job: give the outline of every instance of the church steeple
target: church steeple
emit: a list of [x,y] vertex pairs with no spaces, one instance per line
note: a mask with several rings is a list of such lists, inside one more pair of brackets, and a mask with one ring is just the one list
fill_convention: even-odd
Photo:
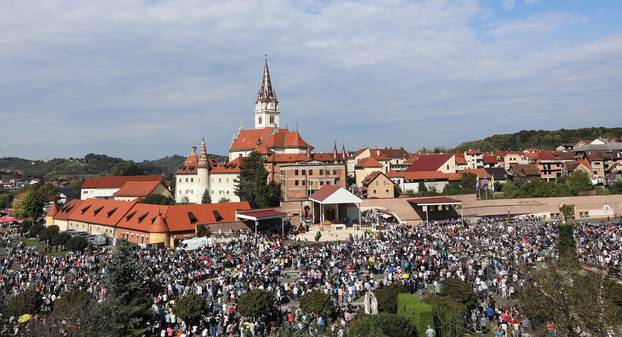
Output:
[[209,167],[209,162],[208,162],[206,146],[204,140],[205,139],[202,139],[199,157],[198,158],[198,167],[201,168],[205,168]]
[[262,81],[259,90],[256,101],[255,114],[255,128],[258,129],[270,127],[279,127],[279,116],[280,112],[278,108],[278,100],[274,89],[273,88],[266,56],[264,65]]
[[257,98],[256,103],[263,102],[269,103],[270,102],[278,103],[275,92],[272,86],[269,68],[267,61],[267,54],[266,57],[263,72],[262,82],[259,90]]

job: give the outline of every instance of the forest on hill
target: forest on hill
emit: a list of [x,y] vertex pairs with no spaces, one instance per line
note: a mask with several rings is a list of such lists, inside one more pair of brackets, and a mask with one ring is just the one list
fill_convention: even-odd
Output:
[[[14,157],[6,157],[0,158],[0,177],[5,177],[17,174],[22,177],[42,177],[46,179],[51,179],[59,177],[69,178],[94,176],[111,174],[111,170],[116,166],[126,166],[130,164],[135,164],[134,166],[139,167],[143,174],[158,175],[172,175],[181,165],[186,158],[177,154],[154,160],[147,160],[140,162],[136,162],[102,154],[95,154],[91,153],[86,155],[82,158],[59,158],[48,160],[32,160]],[[226,157],[218,155],[211,155],[218,161],[226,160]]]
[[481,151],[511,151],[522,150],[528,148],[533,148],[547,150],[553,150],[559,145],[563,143],[575,143],[581,140],[592,140],[601,137],[605,138],[622,136],[622,128],[591,127],[591,128],[548,130],[523,130],[515,133],[494,135],[483,139],[465,142],[456,147],[456,151],[460,152],[472,149],[477,149]]

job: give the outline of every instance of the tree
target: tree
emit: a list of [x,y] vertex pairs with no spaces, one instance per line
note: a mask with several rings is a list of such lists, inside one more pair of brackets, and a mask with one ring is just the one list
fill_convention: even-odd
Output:
[[327,317],[331,315],[334,310],[334,306],[330,295],[326,294],[319,290],[314,290],[303,295],[300,299],[300,306],[303,311],[307,313],[311,313],[320,316]]
[[37,236],[39,241],[44,241],[51,240],[53,236],[57,234],[59,231],[59,227],[54,225],[53,226],[45,227],[39,232]]
[[280,185],[273,183],[275,182],[268,183],[268,174],[264,166],[264,160],[262,156],[255,152],[251,152],[248,157],[243,160],[240,169],[241,169],[239,178],[235,182],[235,193],[241,200],[250,202],[254,208],[263,208],[271,206],[278,205],[281,197],[281,192]]
[[54,302],[53,309],[53,313],[57,318],[66,320],[72,323],[77,323],[85,317],[85,308],[88,308],[94,301],[89,292],[82,290],[71,290],[64,293]]
[[397,313],[397,295],[401,293],[405,293],[409,291],[403,286],[397,283],[394,283],[390,285],[378,288],[374,293],[376,297],[378,305],[378,312]]
[[478,302],[477,296],[474,291],[472,286],[468,283],[458,278],[450,278],[446,279],[443,285],[441,296],[446,297],[456,302],[464,305],[470,309],[474,308]]
[[116,248],[108,262],[106,268],[108,274],[105,284],[108,290],[109,297],[105,301],[110,314],[107,324],[108,324],[111,336],[143,336],[148,330],[148,323],[152,316],[150,310],[149,299],[144,287],[140,281],[142,278],[136,259],[130,248],[129,243],[125,240],[118,240]]
[[201,316],[208,312],[209,308],[208,304],[201,296],[197,295],[190,295],[188,296],[183,296],[176,300],[174,309],[174,313],[181,318],[191,325],[195,325],[199,323]]
[[68,239],[65,244],[65,248],[70,251],[82,251],[87,247],[88,243],[83,237],[79,236],[75,236]]
[[223,197],[217,202],[221,203],[225,203],[230,202],[230,199],[225,197]]
[[322,235],[320,231],[317,231],[315,237],[315,241],[318,242],[319,242],[320,238],[321,240]]
[[571,174],[565,178],[565,183],[570,191],[574,195],[578,195],[583,192],[586,192],[592,190],[592,186],[590,178],[586,172],[576,171]]
[[403,193],[401,188],[399,184],[395,183],[394,186],[394,195],[395,197],[399,197]]
[[381,335],[389,337],[409,337],[416,336],[416,331],[414,326],[406,319],[395,314],[381,313],[375,315],[363,315],[356,319],[348,335],[354,337],[363,337],[378,336],[379,333],[377,329],[381,330]]
[[430,299],[433,306],[435,324],[439,331],[441,336],[446,337],[460,337],[464,336],[464,326],[467,309],[463,304],[459,303],[448,297],[435,297]]
[[12,296],[8,298],[6,312],[11,316],[19,317],[24,314],[34,314],[38,312],[43,302],[40,294],[33,289],[28,289],[24,291]]
[[212,233],[211,234],[211,229],[206,225],[200,225],[198,226],[197,227],[197,236],[200,237],[210,237]]
[[32,222],[28,220],[23,220],[20,226],[20,233],[23,234],[24,234],[30,231],[32,224]]
[[258,318],[263,316],[265,317],[270,316],[274,309],[273,304],[275,303],[274,296],[270,293],[259,289],[255,289],[241,295],[238,301],[238,311],[242,316],[250,318]]
[[45,206],[48,196],[37,186],[29,189],[21,200],[16,206],[14,210],[14,214],[18,217],[22,219],[29,219],[36,220],[40,218],[43,214],[43,207]]
[[110,174],[114,176],[126,176],[145,175],[144,167],[132,161],[125,161],[115,164],[111,169]]
[[44,227],[43,225],[39,223],[34,223],[36,224],[32,224],[29,229],[29,236],[32,237],[37,237],[40,231],[41,231],[45,228]]
[[51,239],[51,244],[55,246],[61,246],[65,245],[70,238],[70,236],[68,233],[64,232],[59,232],[61,233],[56,233]]
[[167,205],[171,205],[175,204],[175,201],[170,197],[159,194],[151,194],[140,200],[140,203],[146,204]]
[[208,190],[206,189],[205,189],[202,196],[201,203],[204,204],[211,204],[212,202],[211,197]]

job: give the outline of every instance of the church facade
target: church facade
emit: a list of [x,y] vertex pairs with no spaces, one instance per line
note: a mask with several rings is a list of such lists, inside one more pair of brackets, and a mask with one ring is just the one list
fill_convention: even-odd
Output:
[[203,140],[198,154],[194,145],[191,154],[186,159],[182,167],[176,171],[175,180],[175,199],[177,203],[201,203],[207,192],[212,203],[227,201],[238,202],[239,198],[235,193],[235,181],[239,178],[240,170],[240,165],[244,157],[255,151],[264,155],[277,154],[303,154],[308,153],[312,150],[312,146],[300,136],[299,132],[280,127],[280,112],[275,90],[272,85],[267,59],[263,69],[263,76],[255,104],[254,121],[255,129],[246,129],[240,127],[231,143],[229,151],[229,163],[216,163],[213,159],[208,158],[205,144]]

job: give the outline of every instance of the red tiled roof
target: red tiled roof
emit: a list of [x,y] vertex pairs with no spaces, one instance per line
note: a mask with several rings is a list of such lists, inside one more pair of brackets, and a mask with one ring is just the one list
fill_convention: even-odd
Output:
[[60,209],[54,217],[54,219],[61,220],[67,220],[71,213],[77,210],[79,210],[80,206],[83,202],[83,200],[77,199],[73,199],[68,203]]
[[533,176],[540,176],[540,170],[537,165],[533,164],[510,164],[510,169],[514,174],[516,176],[526,177]]
[[370,168],[383,167],[383,165],[374,158],[372,157],[368,157],[363,159],[358,160],[355,166],[355,168]]
[[120,197],[146,197],[156,189],[161,183],[158,181],[127,181],[113,196]]
[[315,200],[319,201],[323,201],[329,197],[334,193],[341,188],[340,186],[336,185],[325,185],[319,189],[312,194],[309,198]]
[[163,205],[147,204],[137,203],[122,217],[121,217],[116,226],[120,228],[153,233],[165,233],[169,231],[168,225],[164,219],[156,222],[158,215],[162,216],[166,214],[170,206]]
[[243,215],[260,219],[283,217],[287,217],[287,213],[281,212],[271,209],[263,209],[259,210],[238,211],[237,214]]
[[561,160],[574,160],[574,156],[573,153],[569,152],[553,151],[542,151],[537,153],[537,159],[540,160],[556,161]]
[[367,186],[376,179],[379,175],[384,174],[380,171],[374,171],[372,172],[366,176],[362,182],[362,184],[363,186]]
[[230,148],[230,151],[251,151],[261,145],[265,145],[268,149],[279,148],[306,148],[311,146],[305,141],[304,141],[298,132],[285,129],[264,128],[262,129],[257,129],[241,130],[233,142]]
[[456,164],[459,165],[466,165],[467,163],[465,158],[464,153],[456,153],[455,158]]
[[[210,204],[198,204],[178,205],[170,206],[164,217],[171,232],[175,232],[194,231],[197,225],[206,225],[233,222],[236,221],[236,211],[251,209],[250,203],[245,202],[234,202]],[[216,220],[216,211],[222,218],[220,221]],[[192,215],[196,221],[191,220]]]
[[461,170],[457,172],[457,173],[461,175],[464,174],[472,174],[478,176],[481,181],[485,178],[489,179],[493,176],[492,175],[482,168],[477,168],[479,169],[471,169]]
[[481,152],[477,150],[469,150],[465,152],[468,155],[476,155],[481,154]]
[[46,215],[46,216],[50,216],[52,217],[56,215],[59,211],[59,210],[56,204],[54,202],[51,207],[49,209]]
[[74,210],[72,210],[68,218],[70,220],[78,221],[88,223],[111,226],[115,226],[120,219],[136,204],[136,200],[132,201],[124,201],[105,199],[86,199]]
[[216,166],[211,168],[210,173],[217,174],[239,174],[241,171],[240,167],[236,166],[232,166],[226,165],[228,166]]
[[486,164],[497,164],[498,162],[497,157],[494,155],[484,155],[483,158],[483,163]]
[[398,177],[404,178],[406,180],[442,180],[457,181],[461,179],[463,175],[456,173],[445,173],[438,171],[409,171],[411,172],[403,171],[389,171],[387,176],[391,178]]
[[408,167],[405,171],[409,172],[416,171],[435,171],[441,168],[443,164],[450,160],[454,155],[452,152],[448,154],[435,154],[421,155],[412,165]]
[[163,180],[163,176],[149,175],[143,176],[105,176],[89,178],[84,179],[82,186],[82,188],[119,188],[123,186],[126,182],[131,181],[157,181],[159,182]]

